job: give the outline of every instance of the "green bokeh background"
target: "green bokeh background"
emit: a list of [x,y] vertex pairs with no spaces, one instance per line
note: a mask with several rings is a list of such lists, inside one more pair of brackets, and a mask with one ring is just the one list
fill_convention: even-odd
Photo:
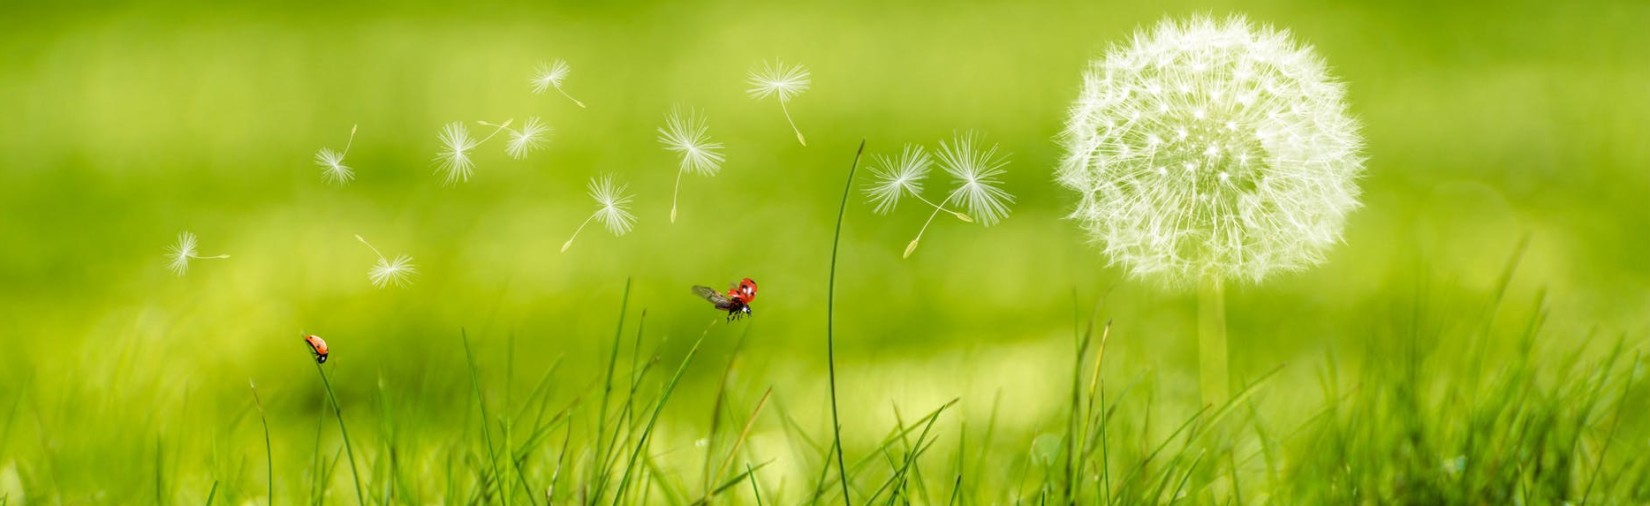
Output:
[[[925,410],[959,396],[963,416],[984,417],[1001,393],[1007,429],[1033,433],[1059,409],[1075,310],[1105,295],[1117,375],[1159,374],[1168,401],[1195,403],[1195,297],[1125,279],[1064,216],[1075,196],[1052,182],[1059,133],[1087,61],[1165,16],[1241,12],[1310,43],[1343,81],[1368,143],[1363,207],[1349,217],[1344,242],[1322,267],[1229,291],[1233,373],[1248,378],[1284,363],[1280,392],[1306,392],[1327,353],[1356,361],[1395,297],[1434,284],[1445,301],[1487,293],[1524,237],[1529,242],[1513,286],[1522,301],[1542,291],[1556,350],[1591,332],[1642,339],[1650,321],[1650,31],[1650,6],[1642,2],[1367,3],[865,2],[732,3],[301,4],[67,3],[8,5],[0,29],[0,405],[26,421],[0,439],[0,459],[36,462],[49,440],[63,489],[95,491],[100,459],[140,458],[158,436],[205,453],[209,434],[261,454],[245,423],[248,379],[257,381],[281,433],[305,434],[318,406],[316,381],[297,342],[300,330],[328,338],[342,401],[365,402],[377,381],[416,395],[416,417],[432,427],[464,418],[468,387],[458,331],[467,328],[489,379],[523,390],[558,356],[570,391],[588,386],[609,343],[627,277],[633,283],[631,318],[646,308],[649,340],[678,355],[715,315],[686,288],[752,277],[762,284],[739,381],[755,393],[770,385],[800,413],[823,413],[826,274],[841,184],[858,142],[880,154],[974,130],[1012,155],[1004,187],[1017,197],[1010,218],[990,228],[939,219],[911,259],[899,255],[927,215],[914,206],[878,217],[857,193],[848,208],[839,263],[838,354],[849,437],[880,432],[892,422],[891,403]],[[542,116],[556,131],[547,149],[517,162],[495,141],[480,148],[472,181],[443,188],[432,164],[441,124]],[[683,181],[680,220],[667,222],[676,161],[654,138],[674,104],[700,108],[729,159],[720,176]],[[584,181],[613,172],[636,192],[637,229],[621,238],[592,227],[564,254],[558,247],[593,208]],[[776,104],[744,95],[746,71],[774,57],[808,66],[814,87],[789,105],[810,144],[796,144]],[[351,237],[361,233],[387,254],[411,254],[420,272],[409,289],[374,289],[365,276],[375,257]],[[360,127],[348,160],[359,180],[344,188],[326,185],[310,159],[321,146],[341,148],[353,124]],[[587,105],[528,91],[533,66],[559,57],[573,66],[564,88]],[[201,252],[233,258],[197,261],[183,278],[166,271],[165,248],[185,229],[199,235]],[[719,368],[708,362],[689,371],[684,406],[707,400]],[[726,357],[742,329],[712,332],[705,357]]]

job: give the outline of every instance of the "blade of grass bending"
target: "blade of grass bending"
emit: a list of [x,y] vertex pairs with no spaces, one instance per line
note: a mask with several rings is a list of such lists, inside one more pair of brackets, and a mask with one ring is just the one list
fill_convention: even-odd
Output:
[[[344,445],[345,452],[349,460],[349,465],[354,481],[358,504],[366,505],[365,497],[354,457],[351,443],[338,401],[334,391],[330,384],[330,380],[320,362],[315,362],[316,369],[321,377],[339,425]],[[304,346],[305,356],[313,355],[313,351],[306,342]]]
[[764,501],[763,501],[759,484],[754,474],[754,469],[748,463],[745,465],[747,472],[746,474],[750,476],[749,482],[752,488],[752,492],[758,506],[764,506]]
[[598,465],[593,469],[595,486],[594,497],[599,501],[608,478],[609,466],[606,457],[608,449],[605,443],[607,426],[607,412],[613,387],[612,383],[619,352],[632,282],[631,278],[627,277],[621,300],[621,304],[613,340],[613,345],[605,373],[601,404],[598,408],[598,422],[595,428],[596,442],[595,454]]
[[468,342],[466,330],[461,329],[461,340],[463,344],[467,363],[475,397],[481,413],[482,419],[481,425],[485,443],[487,447],[490,462],[493,472],[493,481],[498,491],[501,500],[505,505],[509,504],[509,496],[504,483],[505,476],[499,468],[497,454],[490,433],[489,427],[491,420],[488,416],[481,390],[474,360]]
[[741,431],[718,470],[718,474],[725,472],[732,463],[753,428],[755,422],[765,406],[772,392],[771,385],[764,393],[748,418]]
[[666,384],[658,399],[646,425],[645,425],[626,465],[625,471],[614,494],[613,505],[621,504],[641,454],[647,446],[649,439],[661,413],[679,381],[700,347],[709,328],[695,342],[671,378]]
[[[730,489],[751,478],[753,491],[756,487],[754,480],[754,470],[763,468],[775,460],[768,460],[753,467],[747,464],[745,472],[739,474],[710,490],[706,497],[700,499],[693,502],[691,506],[705,506],[710,504],[710,500],[722,493]],[[757,496],[760,504],[760,495],[758,491]]]
[[1634,378],[1634,371],[1641,361],[1641,352],[1635,352],[1634,358],[1627,366],[1625,383],[1621,396],[1616,403],[1614,416],[1610,427],[1605,435],[1604,441],[1597,457],[1594,468],[1589,477],[1580,504],[1587,504],[1590,497],[1590,493],[1602,472],[1605,461],[1605,457],[1619,427],[1624,409],[1624,405],[1627,401],[1632,390]]
[[836,268],[843,220],[848,199],[851,194],[853,179],[866,144],[863,138],[857,150],[846,179],[834,233],[828,284],[827,309],[827,350],[828,378],[831,406],[833,438],[844,504],[851,506],[852,500],[849,493],[848,472],[844,463],[843,446],[841,442],[841,431],[834,360],[834,311]]
[[259,397],[256,390],[255,384],[249,379],[249,386],[254,397],[264,432],[266,447],[266,465],[268,469],[268,504],[274,505],[273,497],[273,493],[275,486],[273,477],[272,443],[266,416]]

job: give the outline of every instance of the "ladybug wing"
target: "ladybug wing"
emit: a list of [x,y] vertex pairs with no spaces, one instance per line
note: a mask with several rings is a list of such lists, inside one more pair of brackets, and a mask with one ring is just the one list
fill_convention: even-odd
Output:
[[718,310],[728,310],[732,308],[733,304],[728,297],[708,287],[696,285],[691,288],[694,294],[711,302]]

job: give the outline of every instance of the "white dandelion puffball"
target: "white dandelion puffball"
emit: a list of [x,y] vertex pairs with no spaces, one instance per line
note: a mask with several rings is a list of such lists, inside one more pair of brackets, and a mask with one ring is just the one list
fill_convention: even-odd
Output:
[[1061,140],[1068,151],[1058,171],[1058,181],[1082,195],[1073,216],[1090,233],[1113,264],[1125,267],[1133,276],[1157,279],[1170,286],[1187,286],[1203,280],[1235,279],[1258,282],[1273,271],[1295,271],[1321,263],[1328,248],[1339,242],[1346,214],[1358,206],[1357,180],[1362,171],[1361,141],[1357,124],[1346,112],[1343,86],[1329,76],[1325,63],[1307,46],[1294,44],[1287,32],[1253,25],[1236,15],[1220,22],[1202,15],[1185,22],[1165,20],[1151,30],[1136,33],[1126,45],[1112,46],[1103,58],[1091,62]]

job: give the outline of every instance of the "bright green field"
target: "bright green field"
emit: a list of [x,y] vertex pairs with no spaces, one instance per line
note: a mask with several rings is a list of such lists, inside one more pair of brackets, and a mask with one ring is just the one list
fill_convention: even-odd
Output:
[[[7,5],[0,17],[0,401],[0,504],[263,503],[384,503],[517,503],[625,502],[751,504],[843,503],[833,456],[827,376],[827,292],[836,215],[855,145],[883,155],[973,129],[1012,154],[1004,187],[1017,197],[1010,217],[994,227],[937,219],[913,257],[900,255],[927,215],[915,205],[878,217],[856,192],[847,205],[837,262],[834,336],[841,430],[853,504],[1158,503],[1604,503],[1650,503],[1650,390],[1641,353],[1650,333],[1650,4],[1635,1],[1474,3],[1273,1],[1253,4],[1092,2],[509,4],[461,7],[399,1],[347,8],[319,2],[258,5],[41,3]],[[1247,14],[1310,43],[1344,81],[1367,142],[1363,200],[1325,266],[1228,290],[1232,372],[1239,385],[1261,381],[1231,404],[1199,412],[1195,297],[1126,278],[1065,218],[1077,197],[1053,182],[1060,132],[1085,64],[1142,25],[1199,12]],[[512,161],[496,140],[479,147],[472,181],[444,187],[432,164],[442,124],[542,117],[556,129],[546,150]],[[684,179],[678,221],[667,220],[677,160],[654,137],[676,104],[702,109],[728,160],[719,176]],[[592,209],[584,181],[608,172],[631,184],[639,224],[622,238],[589,227],[565,254],[558,249]],[[788,104],[809,144],[796,143],[775,101],[746,97],[745,72],[773,57],[808,66],[814,87]],[[724,327],[688,286],[757,279],[756,317]],[[376,257],[354,237],[360,233],[389,255],[410,254],[420,271],[408,288],[375,289],[366,276]],[[360,126],[348,159],[359,180],[345,187],[325,184],[311,158],[320,147],[342,148],[352,125]],[[534,65],[560,57],[573,67],[563,88],[590,107],[529,90]],[[300,332],[321,334],[333,347],[326,371],[349,434],[348,447]],[[181,278],[167,270],[166,247],[184,230],[200,235],[202,259]],[[1094,388],[1095,341],[1077,362],[1077,339],[1097,340],[1112,321]]]

